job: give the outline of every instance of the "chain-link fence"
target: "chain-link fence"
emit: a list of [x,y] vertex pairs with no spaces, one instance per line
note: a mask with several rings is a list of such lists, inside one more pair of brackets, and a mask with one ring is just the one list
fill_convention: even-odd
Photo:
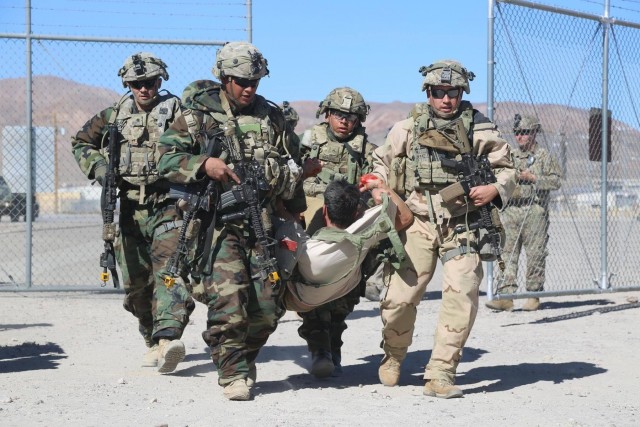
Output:
[[[507,234],[503,256],[506,266],[504,274],[495,264],[489,290],[495,298],[514,298],[547,295],[573,294],[640,289],[640,274],[633,261],[640,244],[640,119],[636,95],[640,87],[636,76],[640,70],[640,25],[525,2],[497,0],[490,9],[491,31],[490,46],[493,98],[489,103],[490,114],[512,146],[520,183],[514,197],[501,215]],[[533,142],[531,126],[519,125],[517,114],[526,122],[530,116],[542,125]],[[602,111],[608,111],[609,120],[603,130]],[[607,156],[602,156],[604,141],[607,145]],[[543,294],[531,293],[543,289]]]
[[[71,152],[71,138],[93,115],[117,102],[125,91],[117,74],[125,59],[137,52],[152,52],[168,64],[169,79],[161,87],[179,96],[189,82],[199,79],[212,79],[211,69],[219,41],[171,41],[140,39],[107,39],[28,35],[0,34],[0,289],[23,289],[27,287],[57,289],[101,288],[99,258],[103,248],[100,203],[101,187],[90,182],[80,170]],[[247,6],[243,3],[235,3],[236,7],[244,13]]]

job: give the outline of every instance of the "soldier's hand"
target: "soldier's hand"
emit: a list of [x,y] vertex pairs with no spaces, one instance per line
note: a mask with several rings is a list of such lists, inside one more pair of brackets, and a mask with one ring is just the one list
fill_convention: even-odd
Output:
[[202,165],[201,169],[203,169],[207,176],[215,180],[227,183],[229,179],[231,179],[239,184],[241,183],[239,177],[235,174],[233,170],[229,168],[227,164],[223,160],[214,157],[210,157]]
[[104,186],[104,182],[107,171],[107,166],[104,164],[99,164],[95,167],[94,172],[94,177],[97,182],[102,186]]
[[317,176],[321,172],[322,168],[322,163],[319,159],[315,158],[307,158],[303,163],[303,179]]
[[527,169],[520,172],[518,178],[519,180],[534,183],[536,182],[536,176]]
[[473,202],[474,206],[483,206],[487,204],[493,200],[499,194],[497,188],[492,185],[482,185],[471,188],[469,195]]

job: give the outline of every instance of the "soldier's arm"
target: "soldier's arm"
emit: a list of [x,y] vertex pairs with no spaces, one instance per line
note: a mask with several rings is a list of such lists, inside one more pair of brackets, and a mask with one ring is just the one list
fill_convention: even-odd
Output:
[[536,189],[546,191],[556,190],[560,188],[562,176],[560,166],[552,155],[547,151],[545,151],[542,166],[543,170],[541,175],[536,177]]
[[160,138],[158,147],[160,154],[160,158],[158,168],[160,175],[173,182],[180,183],[189,183],[203,180],[206,175],[204,171],[204,164],[208,158],[205,154],[201,154],[201,148],[199,144],[193,140],[189,132],[184,116],[179,116],[163,134]]
[[502,138],[499,132],[492,122],[476,124],[474,128],[474,138],[473,149],[476,154],[486,154],[491,165],[496,178],[496,183],[491,184],[497,191],[497,196],[492,201],[496,206],[501,207],[505,206],[515,188],[516,182],[516,172],[511,157],[510,145]]
[[100,150],[108,145],[108,117],[111,115],[112,107],[102,111],[87,121],[72,139],[72,145],[71,149],[75,159],[83,173],[90,179],[94,179],[96,168],[102,166],[106,168],[107,160]]

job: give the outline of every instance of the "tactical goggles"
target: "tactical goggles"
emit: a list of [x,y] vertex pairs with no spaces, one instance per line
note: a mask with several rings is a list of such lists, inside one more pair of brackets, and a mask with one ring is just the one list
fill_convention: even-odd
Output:
[[430,94],[433,98],[438,99],[443,99],[445,95],[445,94],[451,99],[457,98],[459,96],[461,89],[456,87],[457,88],[447,89],[449,90],[441,89],[437,89],[431,88],[430,90]]
[[243,88],[251,87],[254,88],[258,86],[260,79],[251,80],[251,79],[236,77],[232,77],[233,81],[239,86]]
[[139,90],[143,87],[147,89],[151,89],[155,87],[157,80],[157,78],[151,78],[153,79],[149,79],[140,81],[132,81],[128,82],[131,87],[137,90]]
[[523,130],[518,130],[514,131],[514,133],[516,136],[525,135],[529,135],[533,133],[533,131],[529,129],[521,129]]
[[350,123],[354,123],[358,118],[358,115],[353,113],[347,113],[337,110],[330,110],[331,115],[335,117],[338,120],[345,120]]

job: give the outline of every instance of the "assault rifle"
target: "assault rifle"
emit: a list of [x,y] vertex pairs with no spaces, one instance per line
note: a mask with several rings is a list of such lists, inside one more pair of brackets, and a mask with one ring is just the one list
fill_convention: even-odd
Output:
[[[459,178],[458,182],[444,189],[440,193],[445,202],[464,194],[468,195],[473,187],[495,183],[496,179],[487,156],[482,154],[476,158],[470,153],[464,153],[460,161],[447,158],[441,159],[441,166],[457,171]],[[501,256],[500,234],[502,230],[502,225],[499,220],[497,208],[493,204],[489,203],[478,208],[479,219],[471,224],[462,224],[455,227],[454,231],[459,234],[465,231],[482,229],[486,230],[491,249],[491,254],[498,263],[499,268],[504,272],[505,264]]]
[[[205,257],[202,261],[206,262],[206,256],[210,248],[213,237],[213,227],[215,227],[219,187],[218,182],[208,178],[203,181],[186,185],[171,185],[169,197],[177,200],[177,205],[184,211],[183,220],[179,233],[178,243],[175,251],[169,259],[166,266],[167,274],[164,280],[165,286],[170,287],[175,283],[175,278],[179,276],[186,263],[189,250],[189,243],[197,237],[196,247],[200,248],[204,244],[200,251]],[[205,134],[206,150],[205,154],[209,157],[217,157],[220,153],[220,132],[210,138]],[[204,267],[203,262],[199,271],[193,271],[192,274],[199,275]],[[207,234],[199,233],[203,225],[207,228]]]
[[[248,219],[251,229],[256,240],[256,258],[260,271],[260,276],[262,280],[268,279],[274,290],[280,281],[277,262],[273,252],[276,241],[268,236],[268,231],[271,227],[270,219],[263,212],[260,199],[262,194],[270,190],[270,186],[266,181],[264,166],[254,159],[246,163],[244,157],[244,152],[235,133],[235,124],[230,119],[224,127],[224,144],[230,154],[230,159],[234,165],[234,171],[240,179],[241,183],[233,185],[231,189],[221,195],[219,209],[223,212],[231,210],[233,212],[221,214],[221,221],[226,222],[241,219]],[[240,206],[240,210],[234,210]]]
[[111,272],[114,288],[120,288],[116,265],[114,247],[114,242],[116,234],[116,225],[114,222],[114,213],[116,208],[117,198],[117,173],[119,166],[120,148],[120,144],[118,140],[118,129],[115,123],[108,124],[109,142],[108,148],[109,154],[109,161],[103,184],[101,196],[101,207],[103,219],[103,229],[104,251],[100,257],[100,267],[104,268],[101,277],[104,287],[109,279],[109,272]]

